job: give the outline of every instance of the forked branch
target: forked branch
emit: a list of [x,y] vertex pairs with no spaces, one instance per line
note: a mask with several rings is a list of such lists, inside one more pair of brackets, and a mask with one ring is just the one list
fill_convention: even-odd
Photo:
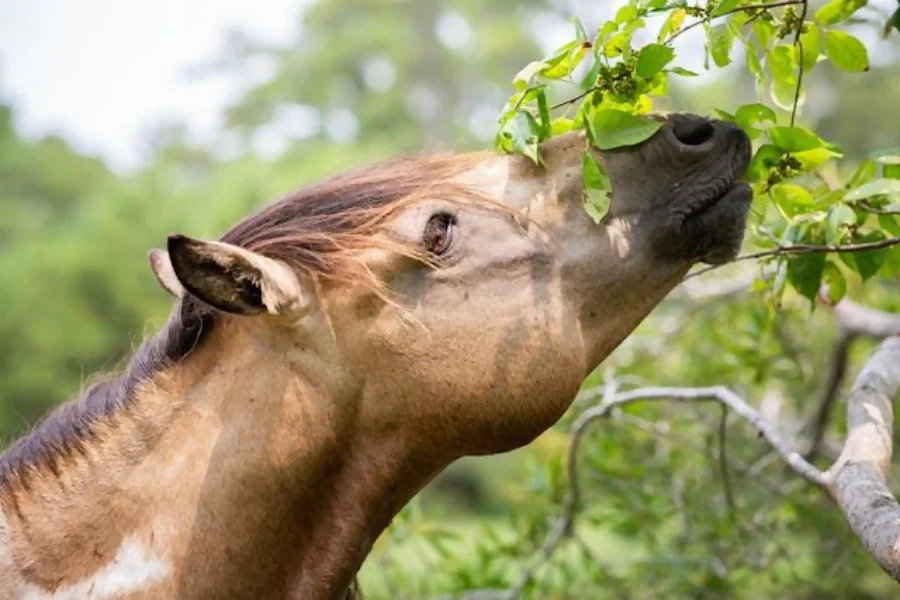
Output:
[[[749,422],[792,470],[809,482],[826,491],[837,503],[851,527],[873,559],[893,578],[900,583],[900,505],[887,487],[886,478],[891,461],[893,420],[892,401],[900,388],[900,337],[894,336],[885,340],[868,362],[854,385],[848,400],[848,436],[840,457],[829,470],[822,472],[806,460],[760,413],[734,392],[722,386],[700,388],[650,387],[618,392],[614,382],[581,395],[583,399],[603,398],[599,404],[584,411],[573,424],[568,459],[569,489],[561,516],[532,561],[510,590],[482,590],[463,596],[468,600],[493,598],[506,600],[519,597],[540,566],[550,559],[563,540],[573,534],[580,501],[580,485],[578,475],[578,451],[581,441],[592,424],[629,404],[646,401],[715,402]],[[896,325],[896,321],[867,321],[869,331],[883,332]],[[871,310],[848,303],[842,311]],[[874,310],[871,316],[885,315]]]

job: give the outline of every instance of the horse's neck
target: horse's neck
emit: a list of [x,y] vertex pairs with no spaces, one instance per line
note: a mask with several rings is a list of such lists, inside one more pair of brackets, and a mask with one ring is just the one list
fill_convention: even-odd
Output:
[[[335,403],[317,396],[291,366],[261,356],[258,361],[245,355],[213,356],[208,349],[140,389],[132,403],[85,443],[85,452],[58,466],[57,473],[44,472],[1,500],[21,588],[40,593],[64,590],[78,597],[105,585],[118,585],[116,594],[135,593],[156,597],[273,597],[293,593],[302,598],[332,598],[347,586],[381,530],[436,469],[409,456],[400,438],[382,439],[357,433],[335,410]],[[0,576],[4,566],[0,547]]]

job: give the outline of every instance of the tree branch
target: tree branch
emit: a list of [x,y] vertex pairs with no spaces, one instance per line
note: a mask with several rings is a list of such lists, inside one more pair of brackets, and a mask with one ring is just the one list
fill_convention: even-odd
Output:
[[[833,348],[828,370],[828,378],[816,406],[813,416],[805,429],[810,432],[810,442],[809,449],[804,456],[810,461],[818,452],[824,437],[824,433],[830,420],[833,406],[846,374],[850,350],[853,344],[859,337],[864,336],[880,339],[900,334],[900,315],[872,309],[858,304],[845,298],[831,309],[839,322],[839,333]],[[830,304],[827,300],[827,293],[823,292],[820,297],[824,303]]]
[[710,22],[714,19],[727,16],[739,12],[743,12],[755,10],[765,11],[766,10],[793,5],[805,4],[806,0],[786,0],[765,4],[757,4],[740,6],[730,10],[714,16],[705,16],[696,22],[692,23],[676,32],[671,35],[665,43],[669,43],[685,32],[701,24]]
[[709,266],[689,274],[683,279],[689,279],[736,262],[780,256],[819,253],[852,253],[863,252],[887,248],[900,244],[900,237],[893,237],[873,242],[839,245],[819,245],[799,244],[788,246],[780,246],[774,249],[738,256],[730,262]]
[[801,40],[804,24],[808,9],[808,0],[802,0],[802,9],[794,41],[794,45],[799,51],[798,81],[797,82],[793,104],[791,109],[790,126],[794,126],[798,106],[801,93],[804,70],[803,46]]
[[848,402],[848,434],[844,449],[838,460],[825,474],[830,492],[845,515],[852,529],[868,552],[893,579],[900,582],[900,505],[887,487],[886,480],[892,453],[893,416],[892,401],[900,388],[900,337],[892,337],[884,342],[868,362],[853,387]]

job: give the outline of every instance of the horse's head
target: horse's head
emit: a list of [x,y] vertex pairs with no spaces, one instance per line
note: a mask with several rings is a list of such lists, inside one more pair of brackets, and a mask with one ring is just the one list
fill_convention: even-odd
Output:
[[571,402],[585,376],[613,350],[698,261],[720,262],[734,255],[740,246],[751,195],[747,185],[737,182],[749,164],[750,144],[746,136],[732,125],[689,115],[672,115],[652,138],[637,146],[610,152],[590,151],[610,176],[613,190],[608,214],[597,225],[583,208],[584,137],[572,133],[542,146],[543,167],[519,156],[477,155],[390,163],[289,198],[241,224],[220,242],[200,242],[177,236],[169,241],[171,264],[159,259],[157,273],[177,294],[180,286],[207,304],[238,317],[222,317],[284,346],[284,358],[293,361],[315,388],[330,394],[361,435],[393,435],[446,457],[503,451],[527,442],[557,420]]

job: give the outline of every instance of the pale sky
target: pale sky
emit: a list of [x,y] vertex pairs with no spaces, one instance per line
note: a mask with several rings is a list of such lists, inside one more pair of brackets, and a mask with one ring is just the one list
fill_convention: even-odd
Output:
[[142,137],[152,125],[175,118],[188,124],[192,132],[201,139],[215,130],[224,105],[237,94],[243,83],[222,77],[190,79],[185,72],[221,54],[227,31],[236,27],[274,43],[288,39],[294,33],[303,0],[0,0],[0,99],[13,103],[19,130],[29,138],[59,133],[81,151],[98,154],[119,168],[135,167],[140,162]]
[[[187,77],[189,71],[222,55],[228,30],[239,29],[270,44],[284,42],[295,36],[301,10],[310,0],[31,0],[0,0],[0,101],[13,103],[18,130],[31,139],[50,134],[61,135],[80,151],[100,156],[114,168],[128,170],[141,165],[144,149],[141,142],[154,126],[173,121],[184,123],[195,141],[212,142],[224,109],[249,84],[272,75],[271,65],[254,63],[244,76]],[[698,27],[679,40],[679,64],[698,69],[703,35]],[[557,22],[539,22],[538,40],[547,49],[569,38],[571,25],[557,17]],[[891,61],[896,55],[889,43],[880,41],[870,32],[864,38],[874,61]],[[892,11],[896,0],[872,0],[868,14]],[[612,5],[586,5],[605,13],[613,9]],[[439,26],[435,36],[446,44],[443,28]],[[216,139],[218,149],[228,146],[222,139]],[[266,142],[266,131],[260,131],[260,141]],[[295,115],[293,121],[310,119]],[[700,84],[706,76],[691,82]]]

